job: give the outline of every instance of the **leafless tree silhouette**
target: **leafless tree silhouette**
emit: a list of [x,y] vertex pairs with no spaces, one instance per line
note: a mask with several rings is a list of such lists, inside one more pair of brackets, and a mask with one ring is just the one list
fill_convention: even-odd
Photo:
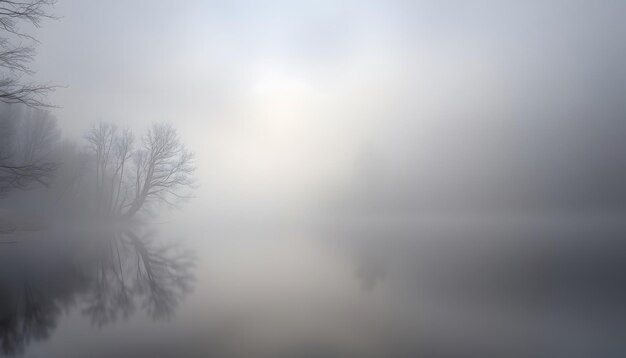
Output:
[[45,186],[49,185],[57,165],[50,157],[50,152],[59,139],[59,130],[55,118],[45,111],[21,108],[23,111],[14,111],[15,108],[2,108],[0,122],[0,196],[13,189],[28,189],[32,183],[39,183]]
[[[53,333],[61,315],[71,307],[78,305],[82,314],[89,319],[94,326],[101,327],[129,317],[136,311],[143,311],[155,319],[166,319],[171,317],[183,299],[192,291],[195,284],[194,270],[196,258],[192,251],[184,246],[184,242],[159,237],[155,231],[135,226],[136,233],[131,230],[126,231],[106,230],[84,233],[89,238],[81,238],[82,242],[95,238],[95,246],[89,245],[73,250],[20,251],[16,256],[0,260],[0,286],[2,290],[0,297],[0,357],[20,355],[32,342],[45,341]],[[16,275],[10,268],[14,268],[17,262],[23,263],[23,271]],[[45,236],[57,243],[61,236]]]
[[189,250],[181,250],[180,243],[174,242],[157,245],[152,243],[148,234],[141,237],[128,230],[127,235],[130,243],[137,256],[137,280],[136,284],[138,293],[144,297],[143,306],[154,318],[168,318],[172,315],[180,300],[192,289],[194,277],[190,269],[194,266],[195,258]]
[[89,131],[86,137],[89,144],[90,149],[95,156],[96,196],[97,210],[102,212],[104,204],[105,191],[109,186],[105,183],[112,182],[110,172],[110,166],[114,166],[112,155],[112,151],[118,138],[117,135],[117,127],[107,123],[101,122]]
[[133,154],[134,142],[134,134],[128,129],[120,133],[117,137],[114,145],[115,163],[115,168],[111,182],[110,195],[110,207],[112,212],[120,212],[126,203],[128,188],[123,186],[125,175],[125,170]]
[[7,103],[19,103],[34,107],[47,107],[51,106],[45,101],[45,96],[59,86],[25,81],[23,77],[33,73],[30,64],[34,58],[37,39],[20,29],[19,24],[24,22],[39,27],[43,18],[55,18],[47,11],[55,4],[56,0],[0,0],[0,31],[5,32],[4,36],[0,35],[0,67],[3,71],[0,77],[0,101]]
[[101,123],[92,128],[86,136],[89,150],[94,157],[97,211],[101,214],[105,213],[128,218],[132,217],[149,203],[164,203],[175,206],[180,201],[190,197],[184,190],[193,186],[193,174],[195,170],[192,153],[188,152],[178,137],[176,130],[169,124],[153,124],[142,139],[140,148],[134,149],[134,134],[128,130],[120,131],[113,124]]
[[142,148],[135,154],[135,186],[134,197],[123,216],[132,217],[147,203],[154,201],[163,202],[170,205],[175,205],[178,199],[186,199],[190,197],[180,190],[192,187],[195,168],[193,161],[193,154],[187,151],[184,145],[180,141],[176,131],[170,124],[154,124],[142,141]]
[[34,163],[36,164],[18,165],[4,165],[0,164],[0,196],[11,189],[27,189],[32,182],[37,182],[45,186],[48,186],[52,177],[52,174],[56,168],[56,164],[52,163]]
[[195,280],[192,270],[195,265],[195,257],[192,252],[184,248],[179,241],[171,241],[163,242],[155,239],[150,232],[139,235],[130,230],[123,232],[117,232],[107,237],[100,238],[104,244],[101,249],[102,256],[98,258],[94,267],[95,275],[86,298],[86,304],[83,313],[90,317],[93,324],[100,327],[113,322],[119,317],[127,318],[138,308],[143,309],[155,319],[170,318],[183,297],[191,291]]

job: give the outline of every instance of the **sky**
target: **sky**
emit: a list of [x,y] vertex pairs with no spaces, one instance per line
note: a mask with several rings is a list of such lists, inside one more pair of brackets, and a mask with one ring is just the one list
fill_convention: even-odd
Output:
[[35,35],[41,42],[35,64],[37,79],[67,86],[54,92],[49,99],[60,108],[52,109],[68,136],[78,138],[95,122],[105,120],[140,131],[152,122],[169,121],[175,125],[190,149],[196,153],[200,188],[195,209],[260,215],[267,212],[292,213],[297,208],[314,208],[330,213],[391,215],[411,213],[461,213],[619,211],[626,207],[625,172],[626,95],[626,26],[622,19],[626,6],[623,1],[242,1],[95,1],[59,0],[54,12],[62,18],[45,22]]
[[[168,328],[141,319],[93,334],[79,309],[60,322],[50,352],[68,357],[67,351],[139,352],[232,348],[275,357],[274,345],[312,354],[326,342],[387,356],[392,352],[482,352],[483,345],[507,352],[587,353],[620,348],[619,331],[623,255],[621,243],[626,203],[626,0],[301,0],[160,1],[136,0],[59,0],[53,11],[60,19],[45,21],[33,34],[39,39],[33,80],[65,86],[50,95],[51,108],[65,136],[83,145],[85,132],[100,120],[132,129],[138,137],[154,122],[170,122],[196,157],[196,196],[172,215],[154,215],[146,232],[161,230],[158,239],[184,239],[198,259],[196,289]],[[58,251],[58,242],[82,242],[83,236],[62,234],[59,239],[25,240],[19,256],[7,250],[8,263],[33,261],[32,270],[43,272],[44,294],[56,276],[64,286],[68,263],[83,251],[72,250],[49,261],[39,256]],[[5,205],[47,211],[38,191],[34,190]]]

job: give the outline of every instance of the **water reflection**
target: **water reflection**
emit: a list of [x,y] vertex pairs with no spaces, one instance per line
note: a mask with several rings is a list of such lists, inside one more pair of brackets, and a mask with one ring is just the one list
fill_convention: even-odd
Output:
[[162,319],[172,317],[181,300],[192,290],[194,283],[193,270],[195,259],[193,254],[182,246],[180,241],[162,241],[154,231],[149,231],[144,228],[134,228],[130,230],[106,230],[88,233],[39,233],[18,237],[16,245],[4,245],[0,250],[0,326],[1,351],[6,354],[20,354],[32,342],[46,340],[52,335],[62,313],[75,306],[81,307],[82,314],[90,319],[92,325],[100,327],[114,322],[120,318],[127,318],[139,309],[155,319]]
[[[184,227],[197,240],[188,243],[205,259],[195,268],[196,259],[180,243],[160,240],[161,234],[141,227],[133,230],[102,230],[87,236],[81,233],[32,235],[0,249],[0,330],[3,354],[24,353],[58,357],[208,357],[560,357],[623,357],[624,345],[626,284],[623,275],[626,264],[625,226],[621,223],[565,223],[561,225],[512,224],[508,226],[449,224],[433,227],[407,225],[406,230],[389,230],[368,226],[311,233],[283,233],[258,231],[253,235],[220,234],[218,240],[207,239],[199,228]],[[108,330],[83,331],[87,326],[102,327],[132,316],[137,318]],[[170,317],[176,312],[176,320],[165,325],[155,325],[152,320]],[[195,292],[178,311],[179,303],[193,287]],[[167,224],[172,231],[181,230],[181,226]],[[51,338],[46,345],[33,344]]]
[[619,220],[578,218],[574,221],[524,221],[502,224],[493,222],[437,225],[430,223],[401,230],[396,224],[392,235],[383,236],[376,227],[362,225],[367,228],[346,230],[333,237],[332,242],[342,241],[341,250],[355,262],[355,277],[368,294],[379,292],[394,306],[386,306],[379,322],[384,328],[375,335],[382,340],[380,356],[436,357],[622,357],[625,349],[623,334],[626,330],[626,311],[623,303],[626,298],[626,282],[623,273],[626,268],[626,245],[623,239],[626,231],[621,216]]

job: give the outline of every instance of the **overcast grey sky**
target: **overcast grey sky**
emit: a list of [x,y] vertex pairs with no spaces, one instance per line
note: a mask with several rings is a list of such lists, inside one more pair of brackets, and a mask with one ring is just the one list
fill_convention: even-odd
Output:
[[69,135],[78,136],[99,119],[139,129],[154,121],[172,121],[197,154],[203,195],[213,201],[239,203],[265,211],[269,202],[281,207],[330,196],[337,207],[364,210],[477,210],[481,208],[621,208],[626,201],[625,183],[626,117],[626,22],[626,1],[237,1],[59,1],[55,11],[63,19],[44,23],[38,35],[37,79],[69,86],[54,93],[50,99],[62,108],[53,110]]

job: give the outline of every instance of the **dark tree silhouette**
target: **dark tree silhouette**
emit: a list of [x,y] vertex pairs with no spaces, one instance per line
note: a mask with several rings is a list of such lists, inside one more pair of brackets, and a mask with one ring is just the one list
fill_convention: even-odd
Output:
[[194,257],[190,251],[181,249],[179,243],[173,242],[162,244],[155,244],[151,239],[150,235],[138,236],[130,230],[126,234],[133,249],[137,256],[136,286],[138,295],[143,296],[143,306],[151,316],[158,319],[171,317],[181,298],[190,292],[194,279],[190,269],[194,266]]
[[0,351],[10,354],[21,353],[27,345],[33,341],[39,341],[48,339],[56,324],[56,320],[61,312],[61,308],[58,301],[47,296],[47,293],[37,289],[31,282],[24,280],[21,287],[12,292],[12,302],[5,302],[12,304],[6,310],[0,310]]
[[[24,75],[30,75],[34,72],[29,66],[35,56],[35,45],[37,41],[34,37],[26,33],[19,27],[20,23],[28,23],[36,27],[40,26],[42,18],[55,18],[47,11],[55,4],[56,0],[0,0],[0,31],[6,33],[0,36],[0,67],[3,71],[0,76],[0,101],[7,103],[20,103],[32,107],[46,107],[50,106],[45,100],[46,95],[58,86],[24,81]],[[28,41],[28,44],[23,44],[24,40]]]
[[32,182],[37,182],[45,186],[48,186],[52,177],[52,174],[56,168],[56,164],[52,163],[34,163],[36,164],[16,165],[10,165],[0,164],[0,196],[11,189],[27,189]]
[[120,316],[126,318],[135,311],[138,305],[155,319],[168,318],[173,314],[180,301],[192,289],[194,278],[191,269],[194,265],[195,259],[191,252],[182,248],[179,242],[156,242],[150,232],[140,236],[131,231],[114,233],[100,239],[104,244],[101,251],[102,256],[98,258],[92,268],[95,272],[90,289],[86,296],[86,306],[82,312],[91,318],[92,323],[100,327],[113,322]]
[[60,137],[56,119],[47,112],[39,110],[21,108],[21,112],[10,106],[1,111],[0,126],[0,195],[4,194],[13,189],[28,189],[34,182],[45,186],[49,185],[57,165],[51,157],[52,152]]
[[127,210],[124,214],[125,217],[132,217],[147,203],[152,201],[163,202],[174,206],[177,199],[186,199],[190,197],[180,191],[193,186],[193,175],[195,168],[193,161],[193,154],[187,151],[184,145],[180,141],[176,131],[170,124],[154,124],[142,141],[143,147],[135,154],[135,186],[134,197]]
[[148,204],[157,203],[165,203],[169,205],[176,205],[177,201],[189,198],[187,190],[193,186],[193,174],[195,170],[193,156],[180,141],[175,129],[170,124],[153,124],[143,138],[138,149],[134,149],[134,136],[129,130],[119,131],[114,125],[103,123],[92,128],[86,136],[93,159],[96,185],[95,192],[98,214],[107,213],[128,218],[132,217]]
[[130,130],[125,130],[117,136],[114,145],[114,151],[115,169],[111,181],[109,204],[112,213],[121,212],[122,208],[126,203],[126,195],[128,191],[127,187],[123,186],[125,175],[127,173],[125,170],[133,154],[134,140],[134,136]]
[[[113,323],[119,318],[125,319],[138,310],[143,310],[154,319],[169,318],[175,311],[181,300],[192,290],[194,283],[193,268],[196,262],[192,252],[183,247],[179,241],[162,241],[151,231],[144,231],[137,228],[137,233],[111,230],[88,232],[81,242],[95,238],[94,247],[56,252],[52,250],[16,251],[14,255],[5,255],[0,262],[0,340],[0,356],[19,354],[31,343],[48,339],[53,332],[62,313],[72,306],[79,305],[83,315],[89,318],[93,325],[100,327]],[[46,237],[51,245],[62,245],[58,237]],[[23,271],[18,275],[8,268],[14,267],[18,261]]]
[[[95,156],[96,201],[97,205],[97,211],[101,212],[108,203],[105,202],[106,190],[114,186],[114,179],[110,173],[111,167],[115,167],[117,163],[112,163],[115,159],[115,154],[113,149],[118,141],[117,127],[113,125],[102,122],[90,130],[86,137],[92,152]],[[107,185],[110,181],[112,185]]]

